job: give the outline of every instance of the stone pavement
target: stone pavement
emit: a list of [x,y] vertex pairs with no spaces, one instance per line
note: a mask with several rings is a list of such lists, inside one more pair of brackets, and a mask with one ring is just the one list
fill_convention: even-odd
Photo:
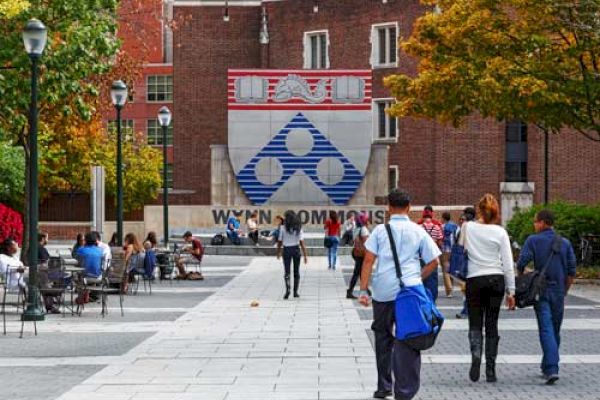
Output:
[[[190,399],[213,400],[257,399],[266,400],[370,399],[376,380],[370,325],[371,311],[345,298],[345,285],[351,272],[351,259],[342,257],[343,268],[334,273],[327,270],[325,258],[313,258],[302,269],[301,298],[284,301],[281,263],[272,258],[226,259],[231,266],[215,266],[212,273],[232,279],[203,284],[182,282],[161,285],[154,296],[127,297],[126,316],[133,319],[122,321],[114,309],[107,322],[92,318],[53,319],[41,326],[40,339],[29,337],[20,342],[14,338],[0,339],[0,386],[11,400],[39,399],[182,400]],[[467,321],[452,319],[460,307],[459,291],[452,299],[440,298],[440,306],[448,320],[437,346],[423,354],[422,386],[417,399],[426,400],[461,399],[547,399],[552,398],[585,400],[600,399],[600,305],[596,288],[578,288],[568,299],[563,343],[561,379],[555,387],[546,387],[538,378],[540,351],[534,317],[530,310],[502,313],[498,384],[472,383],[467,379],[468,367]],[[40,375],[36,387],[19,390],[14,378],[31,372]],[[250,307],[251,300],[259,300],[259,307]],[[13,349],[20,343],[25,344],[19,352]],[[169,300],[158,307],[154,302]],[[45,340],[45,347],[35,340]]]

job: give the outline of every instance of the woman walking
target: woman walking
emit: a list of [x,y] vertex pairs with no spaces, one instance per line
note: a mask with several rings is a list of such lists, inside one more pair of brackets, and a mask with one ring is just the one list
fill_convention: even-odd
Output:
[[325,221],[325,225],[324,226],[326,239],[325,240],[329,242],[328,253],[328,269],[331,269],[335,271],[336,267],[337,259],[337,248],[338,250],[341,223],[339,222],[337,213],[334,211],[329,211],[329,219]]
[[499,225],[500,218],[498,201],[492,194],[487,194],[480,199],[477,208],[477,220],[463,223],[459,240],[465,247],[469,257],[466,290],[469,324],[469,338],[472,360],[469,376],[473,382],[479,381],[481,360],[483,348],[483,331],[485,326],[486,382],[496,382],[495,362],[497,355],[499,339],[498,332],[498,319],[502,301],[506,291],[507,296],[506,303],[509,309],[515,309],[515,285],[514,266],[509,237],[505,229]]
[[283,253],[284,274],[284,278],[286,289],[284,299],[288,299],[290,295],[290,278],[291,266],[293,262],[294,282],[294,297],[299,298],[298,292],[300,280],[300,248],[302,251],[305,265],[307,262],[307,254],[303,236],[303,232],[300,219],[293,211],[287,211],[284,216],[284,222],[280,229],[277,247],[277,259],[280,259]]
[[353,274],[349,284],[346,297],[349,299],[356,299],[353,293],[356,284],[361,275],[362,267],[366,250],[364,245],[369,236],[369,231],[368,227],[369,223],[368,216],[365,212],[356,217],[357,232],[354,236],[353,243],[352,256],[355,262]]

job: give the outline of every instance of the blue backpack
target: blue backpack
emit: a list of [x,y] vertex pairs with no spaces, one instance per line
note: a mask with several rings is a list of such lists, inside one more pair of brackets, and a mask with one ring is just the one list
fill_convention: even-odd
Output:
[[395,338],[408,346],[414,350],[420,351],[429,349],[434,345],[438,335],[440,333],[444,320],[443,316],[433,302],[431,294],[422,284],[417,286],[405,287],[402,279],[402,275],[397,251],[390,224],[385,224],[388,235],[394,260],[397,276],[400,282],[400,291],[397,296],[395,302],[395,317],[396,325]]

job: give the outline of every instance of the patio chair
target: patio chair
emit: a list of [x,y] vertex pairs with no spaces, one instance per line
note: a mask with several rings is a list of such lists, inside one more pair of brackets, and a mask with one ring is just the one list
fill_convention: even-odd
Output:
[[65,301],[66,295],[70,288],[72,288],[71,280],[67,279],[67,275],[65,271],[65,265],[63,261],[60,257],[51,257],[44,269],[40,269],[39,277],[40,295],[43,297],[52,297],[57,299],[57,307],[60,309],[62,305],[64,318],[66,315],[66,306]]
[[[13,275],[10,271],[14,268],[10,268],[6,275],[0,275],[0,287],[3,293],[2,296],[1,312],[3,316],[3,334],[7,335],[6,322],[7,307],[15,307],[17,314],[21,314],[25,309],[26,304],[25,291],[23,288],[18,285],[14,288],[14,284],[11,280]],[[37,326],[35,330],[37,336]],[[23,332],[21,329],[21,337]]]

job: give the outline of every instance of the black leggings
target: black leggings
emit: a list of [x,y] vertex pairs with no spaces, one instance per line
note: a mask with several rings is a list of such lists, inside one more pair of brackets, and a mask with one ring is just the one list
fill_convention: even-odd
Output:
[[468,307],[469,325],[469,330],[482,332],[485,325],[485,336],[488,338],[494,338],[498,337],[498,320],[505,289],[504,275],[487,275],[467,279],[466,288],[466,295]]
[[363,257],[357,258],[359,257],[355,257],[354,260],[355,260],[355,264],[353,274],[350,281],[348,289],[349,292],[353,292],[356,284],[360,278],[364,259]]
[[290,277],[291,267],[293,261],[294,279],[295,281],[299,281],[300,275],[300,271],[299,273],[301,255],[299,246],[292,246],[288,247],[283,247],[283,259],[285,274],[284,278],[288,281]]

